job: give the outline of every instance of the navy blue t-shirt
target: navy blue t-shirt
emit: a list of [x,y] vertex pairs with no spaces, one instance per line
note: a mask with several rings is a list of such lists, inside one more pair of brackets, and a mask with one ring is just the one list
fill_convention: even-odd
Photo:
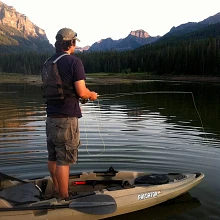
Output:
[[[81,60],[79,58],[72,55],[67,55],[58,60],[57,64],[58,68],[61,78],[62,81],[67,83],[73,85],[73,88],[75,91],[74,82],[81,80],[86,80],[85,71],[84,72],[84,67]],[[46,112],[48,117],[55,115],[57,116],[72,117],[78,117],[78,118],[82,117],[81,110],[79,104],[79,98],[78,96],[75,96],[71,97],[66,97],[65,104],[59,105],[55,105],[47,104]],[[60,56],[63,52],[61,53],[56,53],[53,57],[52,55],[51,59],[55,59]]]

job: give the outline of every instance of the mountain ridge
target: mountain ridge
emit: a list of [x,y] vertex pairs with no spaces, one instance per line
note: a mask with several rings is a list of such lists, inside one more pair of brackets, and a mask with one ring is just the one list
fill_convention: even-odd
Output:
[[166,41],[164,40],[170,39],[174,37],[178,37],[198,31],[210,25],[217,24],[215,23],[220,23],[220,12],[203,20],[199,22],[188,22],[180,25],[176,27],[172,27],[169,32],[162,36],[158,41],[159,42]]
[[[51,52],[55,51],[54,47],[49,41],[44,30],[39,27],[31,22],[26,15],[17,12],[13,6],[9,6],[4,3],[0,1],[0,52],[5,53],[9,53],[21,51],[30,51]],[[76,46],[76,52],[80,52],[84,51],[88,52],[97,51],[109,51],[113,50],[118,51],[132,50],[143,46],[149,44],[166,41],[171,42],[175,38],[179,38],[194,37],[194,32],[201,33],[206,31],[210,31],[207,27],[210,25],[214,25],[220,22],[220,12],[199,22],[188,22],[184,24],[180,24],[179,26],[170,28],[170,31],[162,36],[150,36],[147,32],[142,29],[134,30],[129,33],[125,38],[121,38],[118,40],[114,40],[110,37],[100,40],[96,42],[90,46],[80,47]],[[215,35],[219,35],[217,31],[215,31]],[[214,30],[214,26],[210,28]],[[208,35],[204,34],[206,36]]]
[[147,32],[142,29],[137,29],[139,30],[131,31],[125,38],[121,38],[118,40],[114,40],[111,38],[110,37],[105,39],[100,40],[93,44],[92,45],[88,50],[89,52],[94,51],[99,51],[114,50],[118,51],[131,50],[137,48],[146,44],[151,43],[155,41],[160,38],[160,36],[154,37],[150,36]]

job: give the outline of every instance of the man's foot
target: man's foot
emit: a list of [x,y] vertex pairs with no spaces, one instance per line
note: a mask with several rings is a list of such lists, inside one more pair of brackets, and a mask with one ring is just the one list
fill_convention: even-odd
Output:
[[69,197],[66,197],[65,200],[68,201],[72,199],[77,195],[78,195],[77,192],[69,192]]
[[57,190],[53,190],[52,197],[53,198],[54,198],[58,199],[59,197],[59,192]]

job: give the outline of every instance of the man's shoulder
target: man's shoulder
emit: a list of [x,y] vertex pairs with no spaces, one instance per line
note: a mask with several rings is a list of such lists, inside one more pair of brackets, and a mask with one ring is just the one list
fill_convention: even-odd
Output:
[[[64,52],[58,52],[60,53],[56,53],[52,55],[49,59],[55,59],[61,56],[65,57],[66,59],[75,60],[81,60],[81,59],[73,54],[70,54],[70,55]],[[67,56],[62,56],[65,55]]]
[[80,61],[82,60],[78,57],[72,54],[66,57],[69,59],[75,61]]
[[[50,60],[53,61],[57,59],[58,59],[57,61],[58,65],[62,65],[61,66],[69,64],[69,65],[77,67],[75,66],[83,66],[82,62],[80,58],[74,55],[70,54],[70,55],[66,53],[58,53],[54,54],[53,56],[51,56]],[[66,54],[66,56],[63,56],[63,54]],[[61,57],[59,60],[58,58],[61,56]]]
[[65,56],[65,59],[69,61],[67,62],[72,66],[76,68],[78,68],[82,66],[83,66],[82,60],[78,57],[77,57],[74,55],[68,55],[70,56]]
[[56,54],[52,54],[50,57],[49,56],[45,62],[48,61],[53,61],[57,59],[57,58],[63,54],[64,53],[54,53]]

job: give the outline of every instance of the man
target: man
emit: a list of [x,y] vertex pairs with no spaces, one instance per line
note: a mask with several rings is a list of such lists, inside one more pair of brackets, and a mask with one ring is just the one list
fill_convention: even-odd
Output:
[[[74,56],[70,55],[74,53],[76,45],[76,40],[79,41],[75,32],[68,28],[63,28],[57,32],[55,46],[56,50],[56,54],[49,58],[45,63],[50,60],[56,60],[57,67],[63,88],[66,87],[66,91],[63,89],[64,97],[61,102],[55,102],[51,99],[48,98],[54,95],[48,95],[46,112],[47,112],[46,128],[48,157],[48,168],[52,178],[55,192],[59,192],[59,196],[63,199],[69,197],[68,190],[69,171],[70,165],[76,163],[78,155],[78,148],[80,144],[79,137],[78,118],[82,117],[79,102],[79,98],[92,100],[96,100],[98,96],[96,92],[90,90],[86,87],[85,80],[86,79],[83,65],[80,59]],[[44,84],[53,84],[52,79],[53,78],[59,78],[55,76]],[[51,92],[52,85],[44,85]]]

